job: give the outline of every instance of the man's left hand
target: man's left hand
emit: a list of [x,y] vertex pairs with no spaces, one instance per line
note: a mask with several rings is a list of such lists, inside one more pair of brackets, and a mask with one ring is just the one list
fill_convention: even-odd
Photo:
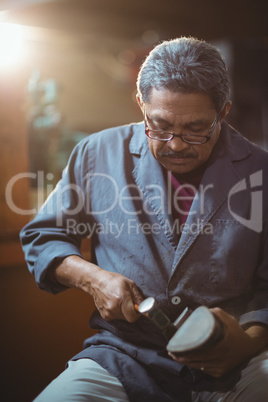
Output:
[[217,378],[222,376],[241,363],[251,358],[259,352],[265,345],[264,337],[268,330],[260,326],[255,326],[246,331],[240,326],[236,319],[219,308],[214,308],[210,310],[224,323],[224,338],[220,341],[213,345],[203,351],[182,356],[177,357],[170,353],[170,356],[175,360],[182,364],[186,365],[192,368],[201,370],[207,374]]

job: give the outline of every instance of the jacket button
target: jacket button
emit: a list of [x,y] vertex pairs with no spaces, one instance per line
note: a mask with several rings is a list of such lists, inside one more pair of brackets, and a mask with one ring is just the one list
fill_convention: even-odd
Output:
[[172,304],[176,305],[180,304],[181,300],[182,299],[178,296],[173,296],[171,300]]

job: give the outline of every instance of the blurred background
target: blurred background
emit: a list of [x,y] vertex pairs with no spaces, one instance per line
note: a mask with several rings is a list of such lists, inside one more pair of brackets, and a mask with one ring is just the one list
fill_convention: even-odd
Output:
[[[67,360],[81,350],[84,339],[92,334],[87,323],[93,308],[90,298],[78,291],[72,290],[53,296],[38,289],[32,276],[28,273],[17,235],[23,225],[31,219],[57,182],[75,144],[91,133],[109,127],[142,120],[135,99],[138,68],[150,50],[160,41],[181,36],[192,36],[209,41],[218,47],[226,61],[232,78],[233,93],[232,97],[233,105],[227,120],[248,138],[263,147],[268,148],[268,0],[236,0],[221,2],[209,0],[44,0],[10,0],[0,2],[0,263],[1,335],[1,401],[30,401],[58,374],[62,371]],[[83,244],[85,258],[90,258],[90,244]]]

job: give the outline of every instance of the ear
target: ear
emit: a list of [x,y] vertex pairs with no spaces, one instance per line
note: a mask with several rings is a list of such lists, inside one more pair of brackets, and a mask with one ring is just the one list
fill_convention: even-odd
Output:
[[137,92],[136,97],[136,99],[139,106],[143,114],[144,108],[144,104],[139,94]]
[[222,122],[226,116],[227,116],[230,110],[232,103],[231,101],[228,101],[225,105],[220,114],[220,119],[219,117],[220,122]]

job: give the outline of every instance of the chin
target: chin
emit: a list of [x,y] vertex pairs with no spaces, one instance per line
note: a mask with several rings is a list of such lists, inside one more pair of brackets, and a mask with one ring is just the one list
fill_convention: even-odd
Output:
[[173,173],[178,174],[185,174],[189,173],[193,171],[199,167],[199,164],[191,164],[193,163],[187,164],[174,164],[170,163],[172,164],[162,164],[165,168]]
[[187,168],[189,169],[183,168],[176,168],[172,169],[169,169],[172,173],[179,174],[181,175],[189,173],[193,171],[194,170],[196,169],[194,168],[191,169]]

